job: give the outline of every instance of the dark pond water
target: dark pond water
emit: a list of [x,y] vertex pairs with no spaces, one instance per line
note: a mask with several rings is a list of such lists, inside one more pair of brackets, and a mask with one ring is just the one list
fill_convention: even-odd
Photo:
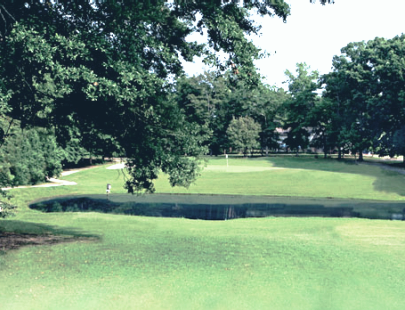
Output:
[[141,196],[124,195],[110,195],[109,199],[104,195],[69,196],[40,201],[31,204],[30,208],[46,212],[95,212],[162,217],[174,217],[209,220],[223,220],[239,218],[279,216],[286,217],[352,217],[376,219],[405,220],[405,202],[354,200],[277,197],[254,196],[198,195],[161,195],[157,194]]

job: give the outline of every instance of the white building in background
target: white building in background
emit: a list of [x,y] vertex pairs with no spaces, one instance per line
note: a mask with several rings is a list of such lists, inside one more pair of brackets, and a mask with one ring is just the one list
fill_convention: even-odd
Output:
[[[287,137],[288,133],[291,129],[292,128],[284,129],[280,127],[277,127],[274,132],[278,133],[279,137],[278,141],[277,142],[281,151],[285,151],[286,149],[286,145],[284,141]],[[309,138],[308,136],[309,141],[309,145],[311,145],[312,140],[316,137],[316,135],[312,127],[309,127],[305,129],[307,129],[309,133]],[[323,151],[322,149],[318,149],[313,147],[308,147],[307,150],[313,153],[322,153]],[[305,150],[300,150],[303,151],[307,151]]]

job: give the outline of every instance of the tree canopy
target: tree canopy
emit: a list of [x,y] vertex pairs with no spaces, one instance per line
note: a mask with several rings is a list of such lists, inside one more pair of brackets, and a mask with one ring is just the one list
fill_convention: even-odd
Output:
[[315,92],[318,87],[317,80],[320,74],[316,71],[310,72],[310,67],[303,63],[297,63],[296,76],[288,70],[285,73],[288,78],[289,86],[288,86],[291,96],[290,100],[285,101],[284,106],[287,118],[284,124],[284,128],[289,130],[285,142],[287,146],[298,151],[300,148],[305,149],[309,144],[309,132],[307,127],[312,125],[309,117],[312,110],[316,106],[317,96]]
[[226,132],[229,138],[231,145],[238,149],[242,150],[246,158],[248,150],[252,150],[254,147],[258,147],[259,145],[258,141],[261,128],[260,124],[256,123],[251,117],[246,116],[246,117],[233,118],[228,127]]
[[390,39],[376,38],[367,42],[358,42],[349,44],[341,50],[342,54],[333,58],[333,71],[322,78],[326,91],[324,96],[336,102],[336,114],[338,112],[341,131],[341,145],[359,152],[361,160],[362,151],[372,148],[382,155],[403,154],[403,148],[399,146],[401,141],[400,136],[403,131],[402,127],[405,121],[405,97],[404,76],[405,64],[404,60],[405,52],[405,36],[401,35]]
[[[198,170],[198,161],[194,158],[207,150],[201,134],[203,124],[187,117],[185,111],[170,99],[172,77],[182,74],[181,58],[190,62],[193,57],[203,55],[206,63],[216,66],[220,72],[237,67],[238,78],[249,83],[257,83],[259,78],[252,61],[260,56],[260,52],[248,38],[248,34],[257,33],[260,28],[248,15],[251,10],[261,15],[278,16],[285,20],[289,13],[289,6],[283,1],[245,1],[241,4],[233,1],[135,1],[17,1],[9,0],[0,5],[0,100],[3,113],[20,121],[22,127],[39,126],[53,128],[60,144],[65,145],[72,140],[94,147],[94,137],[109,137],[127,156],[130,175],[126,185],[129,192],[145,190],[153,192],[153,182],[159,171],[167,172],[172,185],[188,186],[195,178]],[[187,36],[194,32],[206,33],[208,37],[208,46],[187,41]],[[227,61],[220,61],[216,55],[221,50],[228,55]],[[184,154],[195,156],[187,158]]]

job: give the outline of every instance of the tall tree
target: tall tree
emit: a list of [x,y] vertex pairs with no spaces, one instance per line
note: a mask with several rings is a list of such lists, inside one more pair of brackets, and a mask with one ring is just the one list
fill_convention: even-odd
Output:
[[327,105],[321,104],[321,105],[317,112],[317,120],[321,120],[325,123],[323,137],[328,137],[328,143],[330,148],[337,147],[338,151],[338,159],[342,159],[342,150],[346,149],[347,140],[345,140],[345,133],[350,126],[351,122],[348,111],[351,91],[349,83],[343,72],[334,71],[324,75],[320,78],[320,84],[325,87],[322,96],[323,101],[321,101]]
[[288,88],[292,98],[284,103],[284,107],[286,112],[286,121],[284,125],[284,129],[289,129],[287,137],[284,141],[289,148],[294,149],[298,152],[299,148],[305,149],[309,144],[309,137],[310,133],[308,127],[311,126],[309,115],[316,103],[317,97],[316,91],[318,87],[317,80],[319,76],[318,71],[310,71],[310,67],[303,63],[297,63],[296,76],[288,70],[285,73],[288,78],[289,87]]
[[260,133],[260,144],[262,149],[267,155],[269,148],[274,149],[278,147],[278,142],[279,138],[275,129],[281,125],[279,114],[281,111],[284,103],[291,98],[290,95],[281,88],[271,87],[262,83],[253,88],[251,86],[241,83],[240,87],[237,93],[244,116],[245,115],[252,117],[255,121],[261,125],[262,130]]
[[[181,58],[191,61],[195,55],[205,55],[205,62],[216,66],[222,71],[232,66],[236,67],[238,78],[254,83],[259,80],[252,61],[260,56],[260,50],[248,39],[248,35],[259,32],[259,28],[249,16],[249,11],[255,10],[261,15],[278,16],[285,19],[289,13],[289,6],[283,1],[245,1],[241,4],[233,1],[177,1],[169,3],[163,0],[151,1],[48,1],[35,1],[29,2],[8,0],[1,4],[2,21],[0,28],[0,98],[8,115],[21,121],[22,126],[53,126],[60,142],[68,140],[72,127],[81,132],[91,132],[112,137],[127,154],[130,177],[126,185],[129,192],[144,190],[153,191],[153,180],[157,178],[158,170],[168,173],[171,185],[188,186],[196,177],[199,165],[194,157],[184,157],[185,154],[196,156],[206,151],[203,139],[198,136],[202,125],[187,118],[183,109],[168,99],[172,87],[170,77],[182,73]],[[208,48],[193,42],[187,42],[186,37],[193,32],[205,32],[208,36]],[[221,50],[230,56],[223,62],[219,61],[217,55]]]
[[401,127],[405,120],[405,97],[404,76],[405,64],[403,60],[405,55],[404,35],[388,39],[376,38],[367,42],[350,43],[341,50],[342,54],[333,58],[333,72],[324,77],[326,85],[326,97],[336,101],[339,106],[340,118],[343,122],[341,131],[342,143],[348,146],[354,151],[359,152],[359,159],[362,160],[362,150],[376,148],[384,152],[392,146],[394,135]]
[[[198,162],[193,158],[184,158],[183,154],[196,155],[205,152],[204,141],[197,136],[202,130],[199,124],[191,122],[187,119],[182,108],[175,105],[170,98],[172,77],[182,73],[181,59],[191,61],[195,55],[205,55],[205,62],[214,65],[222,71],[232,66],[238,78],[257,84],[258,78],[253,63],[260,55],[260,51],[248,38],[250,34],[257,33],[260,28],[250,16],[250,12],[255,11],[260,15],[278,16],[285,20],[290,11],[288,4],[282,0],[278,1],[251,0],[242,2],[218,0],[210,1],[163,1],[68,0],[46,1],[3,0],[0,4],[0,113],[20,121],[23,128],[37,126],[54,128],[59,144],[72,147],[71,141],[89,144],[90,135],[81,137],[79,133],[93,132],[99,137],[109,137],[127,154],[130,177],[126,185],[129,192],[145,190],[152,192],[158,171],[169,173],[171,184],[188,186],[197,176]],[[187,42],[186,37],[193,32],[207,33],[209,49],[195,42]],[[220,61],[217,54],[221,50],[229,56],[225,61]],[[323,4],[329,1],[319,0]]]
[[235,109],[231,102],[231,98],[232,90],[228,82],[229,74],[223,76],[219,76],[214,72],[206,72],[198,76],[188,77],[183,77],[178,79],[174,95],[174,100],[183,108],[188,119],[195,121],[201,125],[206,129],[202,134],[208,135],[207,144],[211,154],[217,155],[221,153],[221,149],[227,148],[226,130],[233,115],[235,115]]

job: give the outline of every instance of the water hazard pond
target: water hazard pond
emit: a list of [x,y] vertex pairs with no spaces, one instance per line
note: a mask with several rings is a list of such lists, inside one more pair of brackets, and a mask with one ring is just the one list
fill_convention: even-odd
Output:
[[280,216],[287,217],[353,217],[375,219],[405,220],[405,202],[365,200],[353,200],[331,199],[281,197],[256,196],[205,195],[166,195],[160,194],[137,196],[126,194],[110,195],[109,200],[105,195],[93,195],[60,197],[31,203],[29,208],[47,212],[96,212],[135,215],[159,217],[174,217],[209,220],[223,220],[239,218]]

